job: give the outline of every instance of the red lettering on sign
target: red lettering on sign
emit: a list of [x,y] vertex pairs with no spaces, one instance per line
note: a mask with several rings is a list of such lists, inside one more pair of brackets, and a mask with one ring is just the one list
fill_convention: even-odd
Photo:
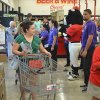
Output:
[[37,0],[37,3],[53,3],[53,0]]
[[77,0],[67,0],[68,3],[75,3],[73,2],[77,3]]
[[61,3],[67,3],[67,0],[61,0]]
[[50,8],[51,11],[62,10],[63,10],[64,5],[51,5]]
[[77,0],[37,0],[37,3],[40,4],[45,4],[56,3],[54,4],[63,3],[63,4],[70,3],[75,3],[73,2],[77,3]]
[[55,0],[55,3],[59,3],[59,0]]
[[41,0],[37,0],[37,3],[41,3]]

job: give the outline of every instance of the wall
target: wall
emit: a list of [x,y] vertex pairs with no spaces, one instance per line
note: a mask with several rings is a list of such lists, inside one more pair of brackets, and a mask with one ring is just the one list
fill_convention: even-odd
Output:
[[[87,0],[88,2],[88,9],[91,9],[93,15],[94,13],[94,0]],[[81,0],[81,10],[82,14],[85,8],[86,10],[86,7],[85,0]],[[97,6],[99,6],[100,5],[100,1],[98,0],[97,1]],[[99,9],[97,9],[97,15],[99,15],[100,13]]]
[[15,4],[14,6],[14,1],[17,1],[15,0],[0,0],[2,1],[14,8]]
[[[29,13],[29,12],[33,14],[34,15],[50,15],[51,11],[50,10],[50,6],[53,4],[37,4],[36,1],[38,0],[14,0],[19,2],[16,4],[21,7],[21,12],[25,14]],[[55,4],[56,7],[61,7],[63,8],[59,10],[64,10],[64,14],[66,15],[67,14],[69,9],[73,7],[73,4]],[[92,10],[93,13],[94,11],[94,0],[88,0],[88,8]],[[81,0],[81,11],[83,14],[83,10],[86,8],[85,1],[85,0]],[[97,0],[97,13],[99,16],[100,12],[99,8],[100,2],[100,0]],[[78,5],[77,3],[76,5]],[[17,9],[17,6],[16,7]]]
[[20,0],[14,0],[14,8],[17,12],[18,11],[19,1]]
[[[25,14],[25,15],[30,12],[31,13],[34,15],[51,15],[49,14],[53,11],[50,11],[50,6],[53,4],[37,4],[36,1],[38,0],[1,0],[7,3],[8,4],[9,4],[17,10],[18,10],[18,6],[22,7],[21,8],[21,12]],[[62,9],[57,9],[60,10],[64,10],[64,15],[65,15],[69,12],[67,11],[73,7],[73,4],[56,4],[52,6],[60,7],[61,8],[62,6]],[[92,11],[94,15],[94,0],[87,0],[88,2],[88,8],[92,10]],[[86,0],[80,0],[81,2],[81,11],[83,14],[83,10],[86,8],[85,1]],[[99,4],[100,6],[100,0],[97,0],[97,15],[100,15]],[[45,0],[48,1],[50,0]],[[76,5],[78,5],[77,3]]]
[[21,8],[21,12],[25,14],[29,13],[29,12],[33,14],[34,15],[50,15],[50,12],[49,5],[43,5],[45,6],[36,4],[36,0],[19,0],[19,5]]
[[2,9],[2,3],[0,3],[0,12]]

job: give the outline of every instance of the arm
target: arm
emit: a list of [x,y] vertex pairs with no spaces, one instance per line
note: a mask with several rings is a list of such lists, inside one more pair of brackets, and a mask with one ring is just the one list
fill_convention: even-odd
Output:
[[92,42],[93,38],[94,35],[89,35],[87,42],[85,49],[87,51],[89,48]]
[[42,42],[39,47],[41,53],[43,53],[49,56],[50,57],[51,57],[51,53],[50,53],[43,47]]
[[41,38],[39,39],[44,40],[49,36],[47,35],[50,34],[46,31],[42,32],[44,33],[41,32]]
[[92,35],[89,35],[86,46],[84,50],[81,55],[83,56],[81,57],[86,57],[87,53],[88,50],[91,45],[93,38],[94,35],[90,34]]
[[53,36],[53,40],[52,47],[51,47],[54,51],[54,47],[56,43],[57,37],[58,36]]
[[12,52],[17,55],[21,56],[25,56],[26,54],[23,50],[22,52],[18,51],[18,50],[20,46],[18,43],[13,43]]

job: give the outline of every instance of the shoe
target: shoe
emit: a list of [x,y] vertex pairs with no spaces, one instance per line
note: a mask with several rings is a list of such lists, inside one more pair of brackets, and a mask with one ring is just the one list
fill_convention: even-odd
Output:
[[68,71],[67,73],[67,77],[68,76],[72,74],[72,71]]
[[79,79],[79,75],[71,74],[70,76],[69,74],[68,80],[72,81],[77,80]]
[[72,70],[67,72],[67,76],[70,76],[68,75],[74,74],[74,70],[72,68]]
[[18,81],[16,78],[15,83],[16,86],[18,82]]
[[85,85],[80,85],[80,87],[88,87]]
[[83,92],[87,92],[87,87],[83,87],[85,88],[81,91]]
[[70,66],[70,64],[66,64],[64,67]]

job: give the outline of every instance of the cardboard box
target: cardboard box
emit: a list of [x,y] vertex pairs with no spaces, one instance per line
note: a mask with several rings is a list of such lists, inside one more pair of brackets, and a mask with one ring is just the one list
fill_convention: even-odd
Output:
[[0,54],[0,62],[6,62],[7,61],[7,57],[6,54]]
[[5,79],[4,68],[3,63],[0,63],[0,100],[6,100],[6,92]]
[[6,100],[6,89],[5,85],[5,81],[4,77],[1,81],[0,79],[0,100]]

